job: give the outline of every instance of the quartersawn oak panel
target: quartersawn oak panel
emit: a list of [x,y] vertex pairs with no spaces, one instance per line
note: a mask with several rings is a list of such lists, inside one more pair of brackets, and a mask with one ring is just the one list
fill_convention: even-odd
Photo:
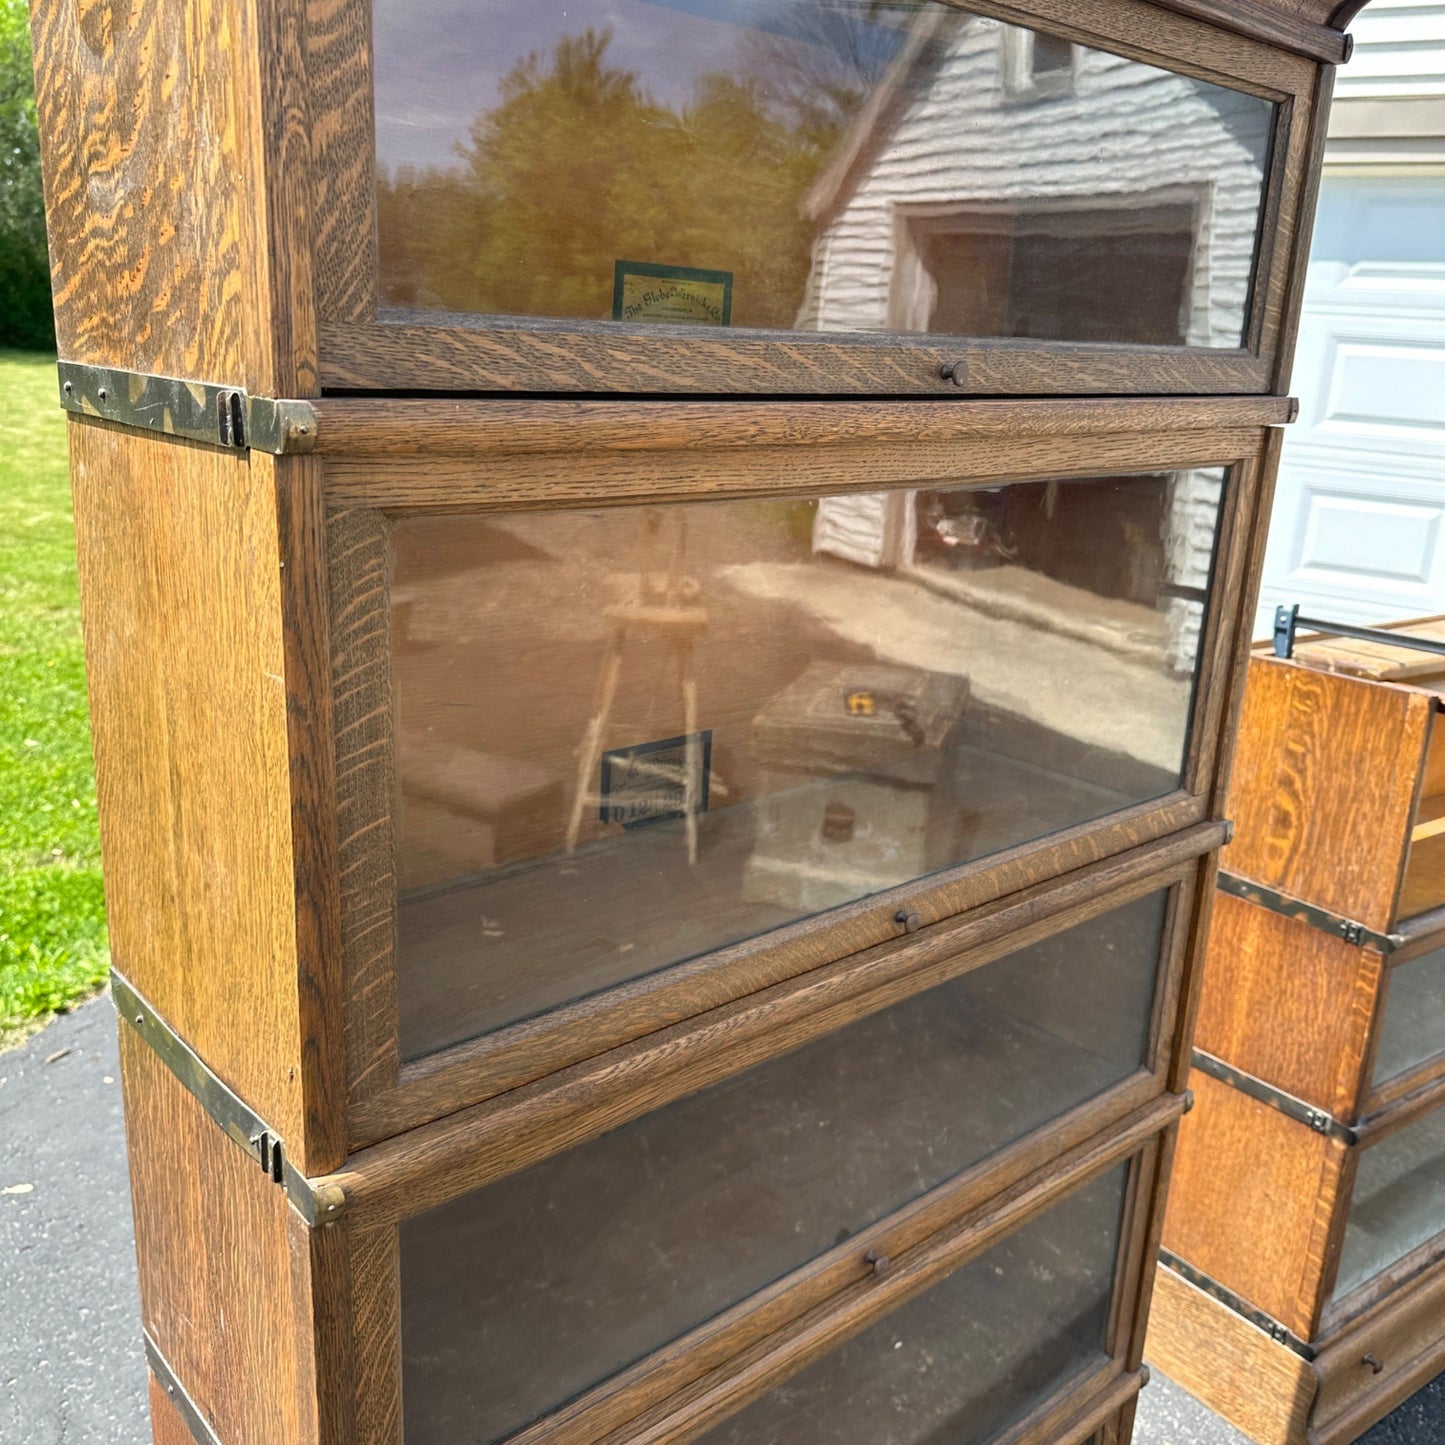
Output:
[[1251,657],[1228,809],[1238,831],[1222,858],[1222,868],[1387,933],[1391,930],[1433,701],[1430,694],[1394,689],[1269,658]]
[[1317,1388],[1308,1362],[1162,1264],[1156,1267],[1154,1299],[1145,1356],[1171,1379],[1209,1403],[1210,1407],[1259,1445],[1304,1445],[1305,1430]]
[[[317,1384],[308,1337],[295,1327],[293,1288],[310,1286],[305,1247],[297,1253],[294,1217],[283,1190],[271,1183],[256,1161],[224,1134],[127,1023],[119,1025],[143,1323],[183,1387],[222,1442],[265,1441],[269,1445],[316,1445]],[[196,1327],[200,1308],[212,1327]]]
[[246,386],[265,395],[315,390],[316,327],[309,303],[308,129],[296,0],[257,6],[245,0],[211,0],[183,7],[154,0],[82,5],[73,0],[32,0],[37,100],[59,353],[68,360]]
[[1323,1303],[1332,1230],[1347,1150],[1343,1143],[1320,1134],[1196,1069],[1189,1074],[1197,1105],[1181,1123],[1162,1241],[1163,1246],[1285,1325],[1301,1339],[1313,1338]]
[[312,988],[303,1002],[298,950],[291,803],[291,764],[275,460],[259,453],[241,456],[162,438],[131,435],[103,423],[72,421],[69,430],[82,606],[111,945],[117,965],[210,1066],[281,1134],[297,1166],[317,1171],[339,1162],[322,1121],[307,1121],[308,1034],[321,1027],[323,998]]
[[1224,892],[1214,902],[1195,1037],[1196,1044],[1206,1052],[1340,1118],[1357,1117],[1365,1084],[1364,1055],[1384,969],[1382,955]]

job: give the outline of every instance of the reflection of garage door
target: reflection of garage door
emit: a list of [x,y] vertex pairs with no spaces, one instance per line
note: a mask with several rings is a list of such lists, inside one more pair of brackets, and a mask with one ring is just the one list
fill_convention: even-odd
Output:
[[1291,390],[1301,398],[1301,416],[1288,433],[1271,526],[1257,635],[1265,634],[1275,604],[1298,601],[1312,615],[1365,622],[1445,610],[1445,178],[1327,178],[1323,183]]

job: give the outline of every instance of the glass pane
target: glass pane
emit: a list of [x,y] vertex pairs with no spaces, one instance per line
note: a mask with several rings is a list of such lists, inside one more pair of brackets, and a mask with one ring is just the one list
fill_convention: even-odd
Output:
[[1445,948],[1440,948],[1397,966],[1390,972],[1385,1011],[1378,1044],[1373,1080],[1378,1084],[1404,1073],[1445,1049]]
[[374,0],[381,298],[391,320],[467,313],[854,332],[883,330],[1235,348],[1242,342],[1274,111],[1268,101],[927,0],[577,0],[563,7],[498,0]]
[[399,787],[399,1000],[403,1054],[414,1057],[820,911],[1171,792],[1179,785],[1222,478],[1218,471],[823,498],[732,502],[499,516],[404,518],[394,528],[393,634]]
[[1361,1153],[1334,1296],[1339,1299],[1445,1229],[1445,1110],[1438,1110]]
[[1069,1381],[1106,1363],[1106,1334],[1127,1169],[1123,1165],[1090,1184],[701,1438],[701,1445],[834,1445],[854,1441],[881,1445],[983,1445],[1030,1412]]
[[408,1445],[498,1439],[826,1251],[935,1186],[1137,1071],[1145,1055],[1166,894],[1142,898],[718,1084],[401,1226],[404,1370]]

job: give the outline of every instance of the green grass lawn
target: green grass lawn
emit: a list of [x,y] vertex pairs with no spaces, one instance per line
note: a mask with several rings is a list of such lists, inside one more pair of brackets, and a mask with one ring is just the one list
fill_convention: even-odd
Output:
[[57,404],[54,357],[0,350],[0,1038],[70,1003],[103,983],[108,961],[76,573],[63,413]]

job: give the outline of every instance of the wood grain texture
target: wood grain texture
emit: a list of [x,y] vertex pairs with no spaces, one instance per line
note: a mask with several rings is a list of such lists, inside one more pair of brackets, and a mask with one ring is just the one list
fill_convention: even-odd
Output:
[[1148,1361],[1259,1445],[1305,1445],[1305,1432],[1317,1387],[1308,1362],[1163,1265],[1158,1265],[1146,1349]]
[[575,451],[510,455],[481,466],[465,458],[417,456],[389,460],[332,458],[324,463],[327,503],[338,509],[356,506],[395,511],[451,512],[619,505],[638,502],[780,495],[779,479],[785,479],[787,496],[829,495],[940,481],[988,485],[1011,481],[1148,472],[1232,464],[1255,454],[1262,437],[1258,430],[1235,430],[1039,438],[1008,436],[992,439],[986,447],[951,441],[901,442],[881,448],[868,442],[802,447],[770,445],[700,454],[683,450],[596,454],[581,468]]
[[888,401],[651,401],[647,403],[558,399],[544,401],[322,397],[315,402],[318,456],[351,458],[376,457],[455,456],[476,462],[485,457],[548,453],[664,451],[702,453],[741,448],[837,446],[858,443],[975,442],[1008,437],[1211,431],[1279,425],[1287,421],[1293,402],[1285,397],[1225,397],[1198,398]]
[[301,1051],[300,1072],[305,1114],[304,1159],[313,1174],[338,1167],[346,1155],[346,1042],[336,1023],[342,1008],[344,979],[338,870],[338,809],[335,770],[326,524],[319,463],[313,458],[278,458],[274,465],[280,580],[281,625],[285,657],[287,734],[290,765],[290,826],[294,891],[294,951]]
[[1164,7],[1227,27],[1245,35],[1294,50],[1301,54],[1332,64],[1342,64],[1346,55],[1346,46],[1341,31],[1344,25],[1334,26],[1323,7],[1317,7],[1322,18],[1315,19],[1293,6],[1273,4],[1266,0],[1158,0]]
[[1195,1069],[1189,1077],[1197,1104],[1181,1125],[1163,1235],[1163,1246],[1276,1319],[1302,1339],[1312,1339],[1331,1282],[1328,1278],[1337,1224],[1342,1227],[1346,1147]]
[[[1238,830],[1222,861],[1227,870],[1387,933],[1392,926],[1431,710],[1430,697],[1255,655],[1250,660],[1229,809]],[[1370,778],[1369,788],[1342,787],[1342,779]]]
[[401,1281],[397,1230],[393,1226],[354,1235],[351,1254],[353,1269],[351,1290],[356,1396],[355,1445],[402,1445]]
[[222,1442],[265,1441],[270,1445],[314,1445],[315,1381],[309,1374],[310,1352],[295,1326],[297,1270],[289,1204],[253,1159],[222,1132],[133,1030],[121,1023],[121,1055],[143,1323],[198,1410]]
[[331,651],[336,760],[336,797],[346,1009],[345,1038],[349,1098],[352,1105],[395,1086],[398,1064],[396,980],[397,890],[394,825],[395,780],[389,600],[389,551],[386,521],[379,513],[365,509],[330,513],[327,520],[331,610]]
[[299,984],[291,807],[291,760],[274,460],[256,453],[244,458],[185,443],[127,433],[103,423],[74,421],[69,426],[82,606],[111,945],[116,964],[209,1065],[283,1137],[299,1168],[308,1166],[303,1061],[307,1046]]
[[1216,898],[1203,979],[1195,1042],[1206,1052],[1346,1121],[1354,1121],[1361,1112],[1366,1079],[1366,1053],[1384,971],[1382,955],[1227,893]]
[[80,5],[70,0],[37,0],[32,7],[37,92],[59,352],[67,359],[208,380],[254,383],[259,346],[261,209],[251,162],[259,102],[254,65],[246,60],[256,41],[242,4],[218,0],[182,11],[159,0]]
[[147,1375],[148,1395],[153,1445],[196,1445],[196,1441],[180,1411],[152,1373]]
[[410,312],[407,319],[367,323],[322,321],[319,327],[322,386],[334,390],[591,393],[843,395],[861,393],[957,397],[957,389],[940,375],[941,367],[964,364],[972,396],[1009,396],[1056,392],[1077,395],[1247,394],[1269,391],[1273,364],[1244,351],[976,340],[901,342],[863,334],[789,333],[785,340],[705,335],[683,341],[624,329],[535,323],[524,327],[490,327],[485,318],[438,312],[434,321],[418,323]]
[[1353,1440],[1445,1367],[1445,1259],[1391,1295],[1376,1308],[1330,1337],[1313,1364],[1320,1388],[1313,1418],[1314,1439],[1322,1445],[1342,1445]]
[[377,259],[375,200],[374,89],[372,76],[371,5],[363,0],[306,0],[306,63],[313,121],[312,164],[315,215],[314,272],[317,313],[328,322],[365,322],[373,317],[376,303]]
[[309,299],[309,125],[295,0],[257,6],[245,0],[217,0],[182,8],[151,0],[105,5],[36,0],[32,7],[37,92],[58,345],[65,359],[238,385],[266,394],[316,390],[316,339]]

